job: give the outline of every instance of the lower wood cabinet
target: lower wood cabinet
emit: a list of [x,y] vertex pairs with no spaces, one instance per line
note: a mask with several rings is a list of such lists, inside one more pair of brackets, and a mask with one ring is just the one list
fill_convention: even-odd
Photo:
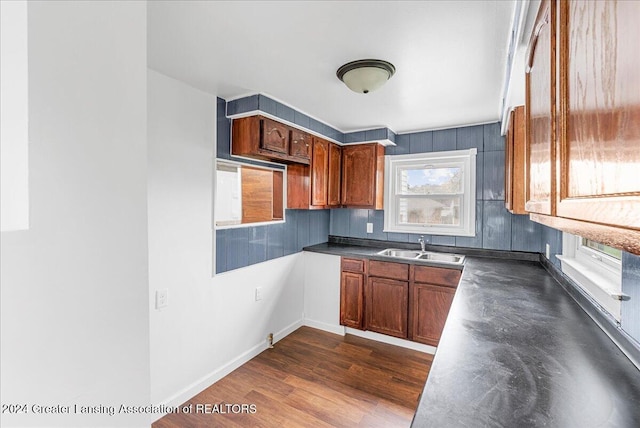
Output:
[[340,324],[349,327],[357,329],[363,329],[364,321],[364,300],[366,269],[366,260],[342,258],[341,266],[340,301]]
[[459,270],[362,259],[342,258],[340,310],[340,323],[348,327],[372,331],[435,346],[438,344],[461,274]]
[[410,329],[410,339],[414,341],[434,346],[438,345],[444,326],[455,292],[454,288],[418,283],[414,283],[412,287],[411,309],[412,317]]
[[411,277],[409,321],[409,339],[418,342],[434,346],[438,345],[461,274],[459,270],[413,265],[411,269]]
[[367,330],[402,338],[408,338],[408,305],[409,283],[405,281],[374,277],[369,277],[365,291],[366,297],[366,322],[365,326]]

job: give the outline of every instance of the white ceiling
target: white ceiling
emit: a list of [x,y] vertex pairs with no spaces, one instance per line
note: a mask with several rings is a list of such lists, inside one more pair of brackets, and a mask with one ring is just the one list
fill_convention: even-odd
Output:
[[[228,100],[259,92],[263,93],[345,132],[386,125],[397,133],[499,121],[508,45],[515,0],[467,1],[297,1],[217,2],[166,1],[148,2],[148,67]],[[336,69],[347,61],[376,57],[392,62],[396,67],[396,74],[378,91],[368,94],[354,94],[336,78]]]

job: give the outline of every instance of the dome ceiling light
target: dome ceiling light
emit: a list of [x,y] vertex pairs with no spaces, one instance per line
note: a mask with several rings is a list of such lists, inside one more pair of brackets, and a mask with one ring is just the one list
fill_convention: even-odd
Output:
[[395,71],[394,65],[386,61],[373,59],[364,59],[350,62],[341,66],[337,71],[337,77],[344,82],[346,86],[354,92],[367,94],[379,88],[394,75]]

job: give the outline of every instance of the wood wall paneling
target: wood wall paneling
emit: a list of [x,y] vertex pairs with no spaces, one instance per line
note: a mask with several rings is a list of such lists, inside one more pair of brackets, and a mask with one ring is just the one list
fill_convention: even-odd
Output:
[[243,166],[241,170],[242,177],[241,181],[242,205],[242,223],[252,223],[256,222],[269,221],[273,219],[273,186],[274,182],[273,175],[273,171],[260,168],[255,168]]

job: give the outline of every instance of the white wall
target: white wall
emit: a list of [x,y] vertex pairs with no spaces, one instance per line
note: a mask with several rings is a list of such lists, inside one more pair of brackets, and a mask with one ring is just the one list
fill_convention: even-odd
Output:
[[0,1],[0,174],[0,231],[26,230],[29,224],[28,177],[28,52],[27,21],[27,1]]
[[[300,325],[302,320],[304,268],[301,253],[213,276],[214,245],[212,225],[215,142],[216,98],[151,70],[148,74],[148,117],[149,153],[148,160],[149,263],[150,295],[161,289],[168,289],[168,307],[157,310],[150,301],[151,351],[151,398],[154,403],[180,404],[265,348],[267,333],[276,333],[276,339]],[[262,286],[263,300],[254,301],[255,286]]]
[[[30,405],[91,405],[146,404],[149,400],[149,351],[146,178],[146,4],[141,2],[28,2],[29,69],[30,179],[31,222],[29,231],[1,233],[1,403],[24,403]],[[2,426],[144,426],[147,417],[120,415],[40,415],[2,413]]]
[[331,332],[344,335],[345,328],[340,325],[340,304],[341,256],[309,252],[304,252],[305,278],[304,312],[305,316],[305,325]]

